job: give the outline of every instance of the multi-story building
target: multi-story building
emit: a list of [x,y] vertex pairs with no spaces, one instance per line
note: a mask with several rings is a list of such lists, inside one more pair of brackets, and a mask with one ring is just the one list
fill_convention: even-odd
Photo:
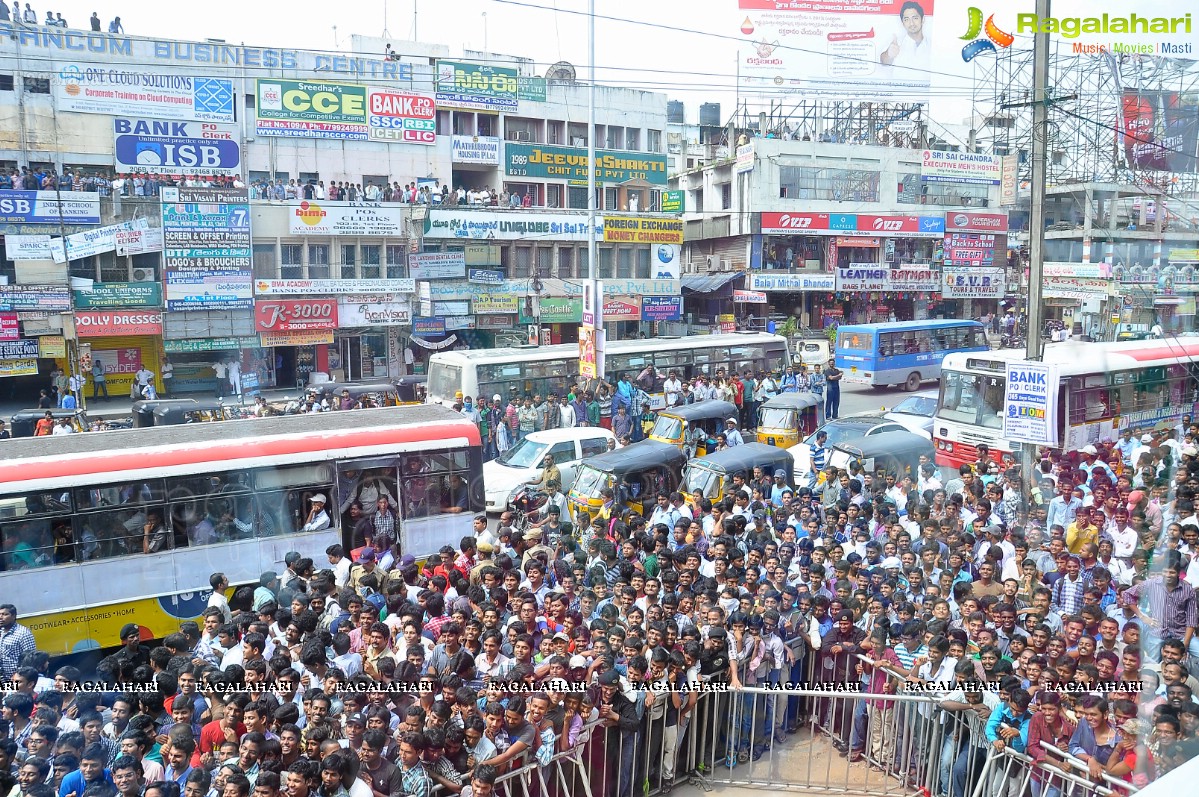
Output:
[[987,154],[918,150],[764,137],[742,138],[732,156],[672,176],[671,187],[685,192],[684,288],[689,312],[700,318],[777,314],[796,317],[798,325],[816,329],[834,322],[980,315],[1014,299],[1006,288],[1008,205],[1015,202],[1015,185],[1003,186],[1003,159]]
[[[587,277],[587,142],[594,136],[597,189],[597,267],[621,311],[608,316],[615,323],[640,325],[643,296],[678,296],[681,230],[654,231],[650,222],[678,219],[656,212],[667,184],[665,95],[633,90],[598,87],[594,129],[587,129],[588,93],[565,63],[538,76],[527,59],[470,52],[456,59],[443,46],[354,37],[351,54],[139,37],[0,22],[0,172],[69,174],[72,180],[40,193],[0,191],[5,249],[0,297],[6,340],[0,347],[0,373],[29,381],[19,392],[32,399],[52,368],[85,367],[88,352],[109,372],[110,391],[128,390],[131,374],[144,364],[156,372],[171,358],[177,392],[212,389],[215,362],[237,357],[263,388],[304,383],[314,371],[346,379],[392,377],[419,365],[430,350],[453,345],[492,345],[495,337],[540,324],[544,340],[571,340],[581,311],[582,279]],[[350,186],[342,200],[329,200],[332,184]],[[205,238],[205,224],[221,233]]]

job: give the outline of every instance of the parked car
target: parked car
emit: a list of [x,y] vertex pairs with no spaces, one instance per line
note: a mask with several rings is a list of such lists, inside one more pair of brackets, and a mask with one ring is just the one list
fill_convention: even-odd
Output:
[[905,398],[884,414],[887,419],[897,422],[914,433],[920,434],[931,439],[933,419],[937,404],[939,392],[936,388],[917,392]]
[[510,495],[523,484],[540,477],[546,453],[551,454],[561,473],[563,495],[573,486],[577,468],[581,460],[595,456],[608,450],[608,441],[616,439],[610,430],[597,427],[577,427],[533,432],[513,446],[497,459],[484,464],[483,471],[487,513],[497,514],[507,509]]
[[796,479],[801,484],[805,484],[811,468],[811,450],[820,431],[827,432],[828,438],[825,444],[827,448],[843,443],[848,443],[864,437],[894,431],[908,431],[904,425],[879,414],[865,413],[840,418],[828,421],[798,444],[787,449],[794,457]]

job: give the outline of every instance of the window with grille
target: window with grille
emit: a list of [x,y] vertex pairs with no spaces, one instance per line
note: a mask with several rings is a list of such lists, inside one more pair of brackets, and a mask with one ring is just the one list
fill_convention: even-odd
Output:
[[283,244],[280,248],[280,278],[285,279],[303,279],[303,246],[299,244]]

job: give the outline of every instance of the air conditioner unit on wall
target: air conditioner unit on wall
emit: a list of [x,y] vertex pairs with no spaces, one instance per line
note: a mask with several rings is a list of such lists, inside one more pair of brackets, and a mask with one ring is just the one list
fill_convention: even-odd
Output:
[[712,272],[716,270],[717,263],[715,258],[709,254],[706,259],[706,272]]
[[725,259],[721,259],[719,262],[719,270],[722,272],[727,272],[731,271],[731,260]]
[[690,262],[685,263],[683,267],[683,273],[690,273],[692,274],[697,273],[697,266],[694,262]]
[[156,277],[152,268],[136,268],[132,270],[132,282],[152,282],[156,281]]
[[518,142],[529,141],[531,137],[528,131],[515,130],[509,132],[510,140]]

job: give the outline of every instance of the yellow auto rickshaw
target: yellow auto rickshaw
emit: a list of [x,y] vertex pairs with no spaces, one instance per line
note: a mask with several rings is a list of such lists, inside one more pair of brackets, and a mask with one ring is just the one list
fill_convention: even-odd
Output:
[[715,448],[715,435],[724,432],[726,420],[738,418],[738,409],[731,402],[706,400],[693,404],[666,408],[659,411],[649,439],[675,446],[685,452],[687,457],[702,456]]
[[688,504],[694,508],[697,492],[714,504],[723,499],[730,491],[734,475],[742,474],[748,481],[755,467],[760,467],[768,477],[780,470],[785,471],[787,483],[791,483],[794,472],[794,458],[785,449],[761,443],[746,443],[688,461],[683,472],[683,485],[681,489],[685,494]]
[[606,507],[609,513],[620,514],[625,507],[646,516],[651,512],[658,492],[672,492],[678,489],[682,470],[687,458],[677,446],[650,440],[646,440],[583,460],[577,469],[575,481],[567,497],[568,509],[576,528],[582,528],[604,509],[608,497],[603,494],[606,488],[612,491],[612,505]]
[[756,440],[760,443],[783,448],[789,448],[814,431],[819,424],[819,409],[821,401],[815,394],[807,392],[781,393],[768,400],[758,410]]
[[399,405],[413,405],[424,404],[426,400],[427,376],[421,375],[411,375],[398,378],[394,381]]

